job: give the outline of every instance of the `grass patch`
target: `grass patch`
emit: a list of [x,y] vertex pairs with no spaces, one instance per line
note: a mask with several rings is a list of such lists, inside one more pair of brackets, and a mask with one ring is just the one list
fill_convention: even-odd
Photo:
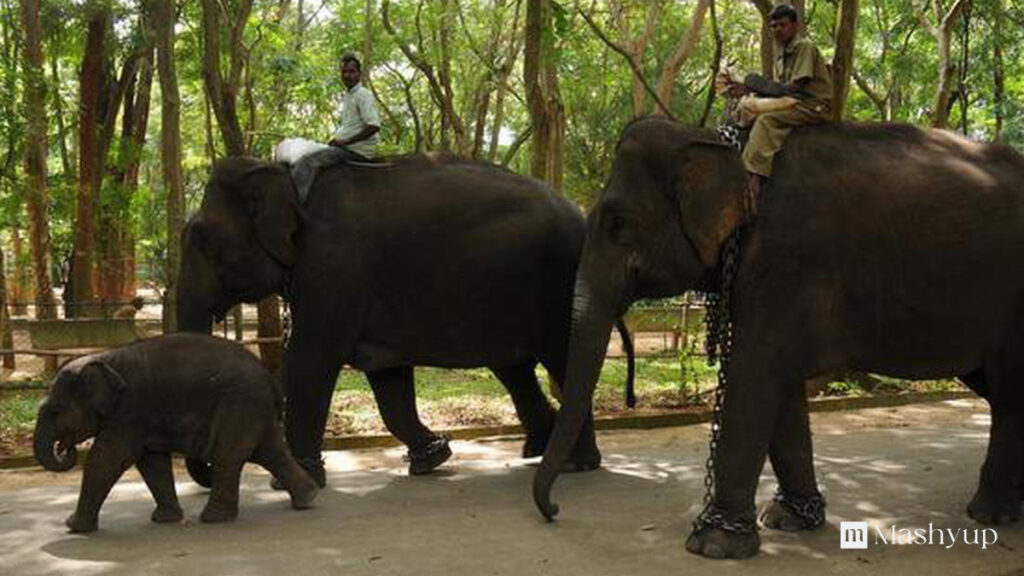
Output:
[[[518,420],[511,399],[503,386],[488,369],[463,369],[417,368],[415,372],[419,414],[423,422],[432,429],[517,424]],[[637,358],[636,373],[637,412],[709,409],[717,379],[717,366],[709,367],[701,357],[682,359],[667,356]],[[387,434],[379,415],[370,386],[361,372],[347,369],[339,375],[326,430],[329,435]],[[44,390],[0,390],[0,456],[32,454],[31,439],[38,405],[44,394]],[[823,386],[822,393],[828,396],[855,396],[963,389],[955,380],[922,381],[914,382],[878,376],[868,378],[845,376]],[[626,360],[606,359],[595,394],[595,412],[599,417],[625,412],[624,386],[626,378]],[[549,394],[548,376],[543,368],[538,367],[536,374],[543,390]]]
[[0,390],[0,455],[26,454],[31,453],[31,438],[34,430],[36,415],[40,401],[45,396],[45,392],[41,390],[18,390],[8,391]]

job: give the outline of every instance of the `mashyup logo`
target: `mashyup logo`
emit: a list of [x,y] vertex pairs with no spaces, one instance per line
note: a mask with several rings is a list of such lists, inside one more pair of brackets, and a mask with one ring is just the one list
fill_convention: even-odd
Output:
[[867,549],[869,537],[873,533],[874,545],[917,545],[940,546],[951,550],[955,545],[980,546],[984,550],[998,541],[998,535],[995,529],[989,528],[978,529],[950,528],[937,528],[930,522],[927,527],[903,528],[891,526],[886,531],[879,527],[869,527],[868,522],[840,522],[840,549]]

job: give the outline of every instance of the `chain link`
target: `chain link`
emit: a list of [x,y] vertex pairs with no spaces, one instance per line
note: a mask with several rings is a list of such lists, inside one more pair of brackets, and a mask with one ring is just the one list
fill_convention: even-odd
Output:
[[794,516],[800,519],[803,523],[803,528],[808,530],[817,528],[825,524],[826,508],[826,502],[820,493],[809,497],[797,497],[785,494],[780,487],[774,496],[773,500]]
[[718,361],[717,384],[712,415],[708,457],[705,463],[703,510],[694,521],[693,531],[709,528],[716,528],[735,533],[751,533],[757,528],[754,517],[742,518],[734,522],[728,522],[715,506],[713,502],[715,476],[714,467],[723,421],[723,410],[728,381],[727,371],[733,340],[733,328],[731,316],[731,295],[737,267],[742,227],[733,232],[727,239],[722,250],[721,280],[720,291],[706,294],[706,333],[705,348],[709,366]]
[[292,329],[292,318],[290,302],[291,301],[290,284],[291,278],[289,274],[285,279],[283,284],[281,297],[282,303],[282,349],[287,349],[290,341]]

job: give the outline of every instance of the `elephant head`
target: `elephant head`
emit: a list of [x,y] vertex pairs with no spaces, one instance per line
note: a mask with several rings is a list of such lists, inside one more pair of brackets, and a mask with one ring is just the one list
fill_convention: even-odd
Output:
[[103,360],[84,358],[67,363],[57,374],[47,397],[38,410],[34,439],[34,453],[37,461],[49,471],[65,471],[75,466],[77,459],[77,444],[97,434],[104,419],[111,416],[126,385],[121,375]]
[[618,143],[610,177],[587,218],[587,234],[576,278],[566,376],[562,391],[564,400],[543,459],[534,480],[534,499],[541,512],[550,520],[559,510],[550,500],[550,488],[572,449],[590,407],[607,348],[612,325],[635,300],[644,297],[666,297],[713,283],[721,246],[743,218],[744,173],[738,154],[716,141],[713,132],[686,128],[664,118],[641,119],[628,125]]
[[293,186],[286,168],[282,164],[237,157],[220,161],[212,171],[200,209],[187,223],[182,236],[181,266],[177,289],[178,330],[209,333],[214,318],[222,318],[228,309],[241,302],[255,302],[270,294],[280,292],[286,275],[296,260],[295,236],[299,221]]

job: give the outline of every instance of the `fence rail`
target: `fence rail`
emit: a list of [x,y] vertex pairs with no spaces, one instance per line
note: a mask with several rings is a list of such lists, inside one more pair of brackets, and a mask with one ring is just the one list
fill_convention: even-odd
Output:
[[[34,305],[8,301],[8,310],[20,312],[0,323],[0,384],[9,380],[36,381],[48,378],[63,361],[119,346],[141,339],[163,334],[162,304],[158,298],[138,298],[128,301],[108,304],[107,310],[120,311],[121,316],[46,320],[31,319],[24,314],[33,312]],[[677,355],[684,350],[694,354],[702,348],[696,344],[702,336],[703,304],[685,300],[677,305],[634,307],[625,317],[638,356]],[[257,335],[257,315],[255,306],[243,305],[239,313],[227,315],[225,321],[214,326],[214,334],[237,341],[259,356],[259,345],[282,343],[282,337],[261,337]],[[615,337],[607,350],[610,358],[623,357],[623,350]],[[62,316],[66,307],[58,303]],[[130,306],[132,314],[125,309]]]

